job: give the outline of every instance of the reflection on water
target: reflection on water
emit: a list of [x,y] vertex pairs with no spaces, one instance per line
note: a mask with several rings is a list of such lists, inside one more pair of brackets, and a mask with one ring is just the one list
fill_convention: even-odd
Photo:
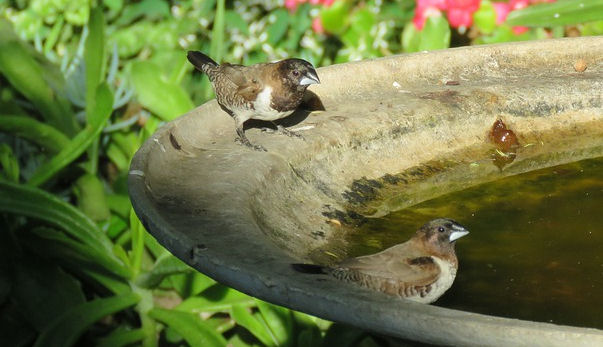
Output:
[[472,232],[456,244],[460,267],[455,284],[435,305],[487,314],[554,323],[603,329],[603,193],[603,157],[545,169],[503,179],[440,197],[378,219],[371,220],[352,236],[351,244],[357,245],[348,253],[353,256],[375,252],[408,239],[415,230],[426,221],[438,217],[451,217],[464,225]]

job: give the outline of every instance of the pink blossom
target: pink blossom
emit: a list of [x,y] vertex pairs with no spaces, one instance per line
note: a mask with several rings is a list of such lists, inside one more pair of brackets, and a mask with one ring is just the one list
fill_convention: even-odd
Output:
[[422,30],[425,22],[428,17],[441,15],[441,10],[446,10],[446,0],[417,0],[417,3],[413,20],[416,29]]
[[312,28],[314,31],[315,32],[319,34],[323,34],[325,32],[323,27],[322,22],[320,17],[317,17],[313,19],[312,24]]
[[466,28],[472,25],[473,17],[473,13],[479,9],[480,4],[480,0],[446,0],[447,12],[448,18],[450,25],[454,28],[464,27]]
[[501,25],[505,21],[507,16],[511,10],[511,9],[508,3],[504,2],[493,2],[492,4],[494,8],[496,15],[496,23],[497,25]]

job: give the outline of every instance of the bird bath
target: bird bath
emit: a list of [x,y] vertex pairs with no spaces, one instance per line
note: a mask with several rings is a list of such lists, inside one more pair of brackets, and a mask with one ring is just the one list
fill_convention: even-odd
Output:
[[[322,84],[309,88],[316,95],[308,100],[305,107],[324,111],[299,111],[281,123],[303,134],[305,140],[263,133],[257,127],[246,130],[251,141],[264,146],[269,152],[256,152],[235,143],[234,122],[213,100],[162,127],[140,149],[133,160],[128,181],[134,209],[147,229],[160,243],[188,264],[222,283],[269,302],[388,335],[436,344],[478,346],[554,346],[603,345],[603,330],[497,317],[415,303],[373,292],[321,275],[299,274],[292,269],[290,263],[333,261],[332,256],[345,256],[345,238],[363,219],[374,218],[446,194],[487,182],[556,165],[603,156],[603,37],[578,38],[472,47],[397,56],[320,68],[318,72]],[[499,117],[516,133],[521,145],[514,160],[501,170],[489,159],[489,130]],[[490,230],[473,230],[468,237],[476,237]],[[457,254],[462,263],[462,248]]]

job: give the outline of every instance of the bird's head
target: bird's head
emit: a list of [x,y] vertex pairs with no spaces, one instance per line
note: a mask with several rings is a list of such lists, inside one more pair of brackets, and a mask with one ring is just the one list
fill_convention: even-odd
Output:
[[298,87],[298,89],[305,89],[312,84],[319,84],[320,82],[316,71],[312,64],[302,59],[292,58],[284,60],[279,63],[279,73],[283,79],[284,79],[291,85]]
[[464,227],[452,219],[444,218],[439,218],[430,221],[424,225],[417,231],[417,235],[424,243],[426,245],[434,251],[444,254],[454,251],[454,247],[455,241],[469,233]]

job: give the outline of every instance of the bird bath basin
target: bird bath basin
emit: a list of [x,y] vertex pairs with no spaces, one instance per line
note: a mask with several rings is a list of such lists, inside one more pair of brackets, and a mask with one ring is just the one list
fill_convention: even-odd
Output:
[[[160,243],[185,262],[222,283],[266,301],[388,335],[436,344],[486,346],[554,346],[603,345],[603,331],[498,317],[415,303],[373,292],[325,276],[301,274],[294,271],[290,263],[309,262],[329,263],[335,257],[346,257],[346,237],[362,219],[373,218],[449,193],[487,182],[556,165],[603,156],[603,36],[462,48],[397,56],[320,68],[318,72],[322,84],[309,88],[315,94],[305,105],[310,110],[323,106],[324,111],[298,111],[281,123],[303,134],[305,140],[264,133],[253,127],[246,132],[251,141],[264,146],[269,152],[257,152],[236,144],[234,122],[213,100],[162,127],[140,149],[133,160],[129,177],[130,193],[134,208],[146,228]],[[490,128],[499,117],[516,133],[520,143],[516,158],[501,170],[491,162]],[[490,230],[473,230],[468,237],[476,237]],[[462,265],[463,251],[456,251]]]

